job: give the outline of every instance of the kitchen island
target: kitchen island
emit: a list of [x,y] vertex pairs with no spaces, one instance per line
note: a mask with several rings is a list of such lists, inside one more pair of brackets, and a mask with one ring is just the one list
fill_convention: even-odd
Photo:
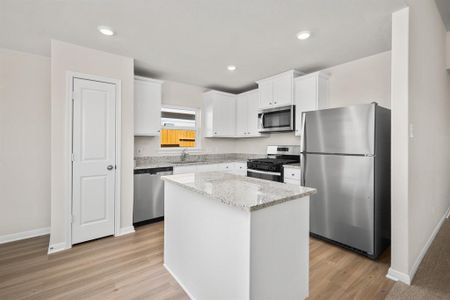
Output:
[[205,299],[302,299],[308,297],[309,241],[309,196],[317,191],[314,189],[219,172],[206,172],[164,176],[165,188],[164,265],[192,299],[200,300]]

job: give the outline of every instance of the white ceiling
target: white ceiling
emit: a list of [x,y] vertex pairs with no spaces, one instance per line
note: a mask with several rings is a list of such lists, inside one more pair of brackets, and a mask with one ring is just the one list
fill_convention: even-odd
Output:
[[[391,13],[403,7],[403,0],[162,0],[0,0],[0,46],[50,56],[50,38],[52,38],[135,58],[136,70],[138,74],[173,80],[230,91],[241,91],[255,85],[253,81],[293,68],[305,71],[311,71],[335,65],[391,49],[390,48]],[[101,36],[96,29],[99,24],[114,27],[118,35],[111,37]],[[305,41],[296,40],[296,32],[306,29],[312,30],[312,37]],[[232,73],[226,70],[228,64],[235,64],[238,69]]]
[[445,24],[448,31],[450,31],[450,0],[435,0],[443,20],[444,24]]

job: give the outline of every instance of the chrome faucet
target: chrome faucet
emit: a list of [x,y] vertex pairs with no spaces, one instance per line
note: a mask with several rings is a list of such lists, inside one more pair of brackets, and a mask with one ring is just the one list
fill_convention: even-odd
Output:
[[185,149],[183,149],[181,153],[180,158],[181,161],[185,161],[187,159],[188,155],[187,150]]

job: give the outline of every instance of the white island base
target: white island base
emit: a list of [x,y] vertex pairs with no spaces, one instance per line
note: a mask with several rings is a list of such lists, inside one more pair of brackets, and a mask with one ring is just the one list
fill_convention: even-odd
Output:
[[164,265],[191,298],[198,300],[208,299],[219,300],[262,299],[303,299],[308,296],[309,248],[309,195],[253,210],[227,205],[219,201],[214,201],[207,196],[166,180],[165,187]]

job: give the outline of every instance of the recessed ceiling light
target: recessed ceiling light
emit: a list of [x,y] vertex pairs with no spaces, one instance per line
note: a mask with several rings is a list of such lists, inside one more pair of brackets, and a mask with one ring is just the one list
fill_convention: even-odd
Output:
[[227,68],[229,71],[235,71],[236,70],[236,66],[232,65],[228,65]]
[[109,36],[113,36],[115,33],[112,28],[111,28],[107,26],[98,26],[98,30],[103,34]]
[[300,40],[305,40],[307,39],[311,36],[311,32],[309,31],[300,31],[302,32],[297,33],[297,38]]

